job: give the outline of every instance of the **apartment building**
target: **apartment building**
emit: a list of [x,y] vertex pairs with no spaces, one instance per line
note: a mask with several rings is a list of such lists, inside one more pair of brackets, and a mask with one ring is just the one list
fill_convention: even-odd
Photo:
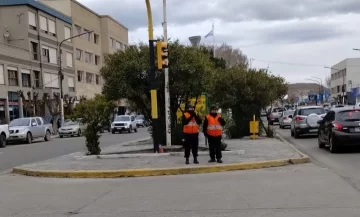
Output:
[[[71,36],[72,28],[72,18],[52,8],[42,4],[34,0],[0,0],[0,42],[0,121],[7,122],[16,118],[27,116],[27,112],[23,105],[22,99],[18,96],[17,91],[21,90],[25,93],[29,92],[38,92],[41,97],[45,92],[52,94],[60,91],[60,83],[58,78],[59,66],[59,60],[62,59],[62,70],[64,74],[63,87],[64,94],[67,94],[75,96],[76,84],[73,53],[74,49],[72,40],[63,42],[60,53],[58,49],[60,42]],[[44,115],[49,112],[44,104]]]
[[42,3],[59,10],[65,14],[72,17],[73,23],[73,36],[78,35],[90,31],[92,32],[73,39],[74,46],[76,78],[76,92],[78,99],[82,96],[89,98],[93,97],[96,94],[101,93],[102,89],[103,81],[100,74],[100,70],[103,64],[104,58],[104,54],[116,52],[116,51],[125,49],[128,45],[128,29],[108,15],[100,15],[90,9],[84,5],[75,0],[41,0]]
[[351,92],[354,87],[359,87],[360,83],[360,73],[359,75],[360,67],[360,58],[347,58],[332,66],[331,69],[331,98],[338,102],[343,102],[343,96],[346,103],[347,95]]

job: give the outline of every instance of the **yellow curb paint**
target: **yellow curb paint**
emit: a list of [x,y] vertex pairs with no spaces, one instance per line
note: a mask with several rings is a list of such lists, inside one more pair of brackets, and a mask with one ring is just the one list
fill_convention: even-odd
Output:
[[47,170],[37,170],[18,168],[14,168],[12,172],[16,174],[38,177],[61,178],[109,178],[132,177],[158,176],[169,175],[192,174],[209,173],[229,171],[244,170],[267,168],[284,166],[292,164],[298,164],[305,163],[309,162],[309,158],[295,158],[293,159],[284,159],[265,161],[246,163],[223,164],[221,165],[218,164],[209,166],[183,167],[167,168],[143,169],[110,170],[79,170],[75,171]]

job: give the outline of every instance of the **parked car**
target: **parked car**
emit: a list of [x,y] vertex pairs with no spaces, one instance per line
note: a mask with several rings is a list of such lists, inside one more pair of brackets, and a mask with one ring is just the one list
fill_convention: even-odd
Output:
[[340,151],[342,147],[351,146],[360,146],[360,109],[358,108],[342,107],[344,108],[335,108],[330,110],[323,119],[318,121],[319,126],[318,129],[318,147],[321,148],[328,146],[331,153],[336,153]]
[[261,110],[261,117],[266,116],[267,116],[266,110],[262,109],[264,110]]
[[325,109],[321,106],[305,106],[299,108],[295,110],[294,115],[290,115],[289,117],[292,118],[291,125],[291,136],[298,138],[302,135],[309,134],[317,135],[318,131],[318,124],[317,122],[322,119],[325,115]]
[[81,120],[74,120],[76,121],[70,120],[65,120],[63,124],[59,129],[59,137],[62,138],[65,136],[78,136],[80,137],[82,135],[86,128],[86,125],[81,122]]
[[279,119],[279,124],[281,129],[284,129],[286,127],[290,127],[291,125],[292,118],[288,117],[293,115],[295,111],[293,110],[285,110],[287,111],[283,111]]
[[286,110],[285,108],[272,108],[272,110],[270,111],[268,120],[271,126],[272,125],[275,123],[273,122],[279,122],[279,118],[282,112]]
[[144,115],[139,115],[137,116],[136,116],[135,120],[138,127],[144,127],[148,126],[147,121],[145,119]]
[[9,131],[9,125],[5,124],[4,125],[0,125],[0,148],[2,148],[6,146],[7,145],[6,141],[8,138],[10,134]]
[[9,125],[9,131],[10,135],[8,139],[9,142],[25,142],[29,144],[31,144],[34,139],[43,138],[44,138],[45,141],[49,141],[51,138],[51,134],[53,133],[53,129],[51,124],[50,123],[46,123],[44,119],[41,117],[31,117],[29,118],[20,118],[12,120]]
[[126,131],[129,133],[133,132],[131,131],[137,132],[137,125],[135,120],[135,116],[131,115],[122,115],[115,117],[115,118],[112,124],[111,125],[111,130],[112,134],[116,134],[114,133],[118,132],[122,133],[120,132]]

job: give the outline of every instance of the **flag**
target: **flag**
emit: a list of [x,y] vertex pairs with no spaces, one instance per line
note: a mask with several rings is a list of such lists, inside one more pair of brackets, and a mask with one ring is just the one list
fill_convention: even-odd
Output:
[[205,38],[215,35],[213,33],[215,32],[212,30],[206,35],[205,34]]

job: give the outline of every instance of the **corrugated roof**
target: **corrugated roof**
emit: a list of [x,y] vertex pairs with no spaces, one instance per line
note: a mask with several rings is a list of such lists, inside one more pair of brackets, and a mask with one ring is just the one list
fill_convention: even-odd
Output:
[[9,6],[24,5],[28,5],[38,9],[55,17],[67,23],[72,24],[72,20],[71,17],[69,17],[49,7],[34,0],[0,0],[0,6]]

